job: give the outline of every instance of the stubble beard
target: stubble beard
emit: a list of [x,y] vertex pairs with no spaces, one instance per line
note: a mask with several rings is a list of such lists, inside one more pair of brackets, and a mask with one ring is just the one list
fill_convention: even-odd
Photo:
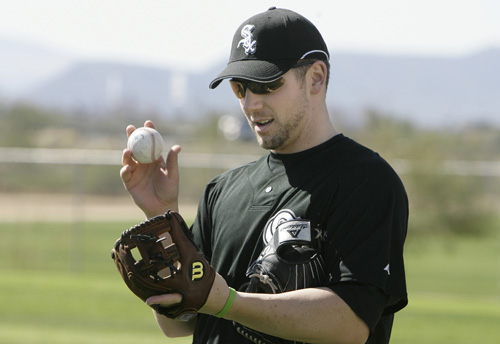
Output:
[[[290,116],[286,118],[286,123],[282,124],[278,129],[275,134],[268,136],[260,136],[254,129],[254,133],[260,146],[264,149],[271,150],[278,150],[283,149],[287,146],[291,144],[292,136],[296,134],[300,127],[302,122],[304,121],[306,108],[305,104],[302,104],[302,106],[297,107],[295,112],[293,112]],[[274,123],[276,125],[280,123]]]

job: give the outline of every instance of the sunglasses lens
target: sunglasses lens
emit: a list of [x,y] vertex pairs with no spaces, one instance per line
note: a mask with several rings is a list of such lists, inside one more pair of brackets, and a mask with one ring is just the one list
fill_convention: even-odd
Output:
[[235,81],[231,80],[230,83],[232,89],[234,93],[238,99],[243,99],[245,96],[245,88],[242,83]]
[[261,95],[263,94],[267,94],[271,92],[275,91],[281,87],[284,83],[284,78],[279,79],[272,82],[266,83],[253,82],[244,80],[230,80],[231,87],[237,98],[242,99],[244,98],[246,93],[246,89],[249,89],[252,93]]
[[266,85],[262,83],[250,82],[247,86],[247,88],[251,90],[253,94],[265,94],[267,93],[267,89]]
[[268,90],[268,92],[275,91],[281,87],[284,83],[285,79],[284,78],[280,78],[280,79],[274,81],[266,84],[266,86]]
[[262,83],[252,82],[248,84],[247,88],[251,90],[254,94],[266,94],[275,91],[280,88],[283,84],[285,79],[281,78],[280,79],[267,83]]

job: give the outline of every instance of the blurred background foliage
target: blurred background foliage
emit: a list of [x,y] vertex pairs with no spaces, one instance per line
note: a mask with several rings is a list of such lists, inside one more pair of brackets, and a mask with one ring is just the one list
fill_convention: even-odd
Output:
[[[392,164],[403,180],[409,194],[411,211],[410,235],[438,234],[443,235],[468,235],[473,236],[490,234],[497,229],[500,199],[500,184],[496,175],[481,172],[469,173],[467,167],[483,162],[496,163],[500,162],[500,128],[480,124],[449,128],[426,128],[368,108],[354,126],[348,115],[335,110],[331,110],[334,123],[341,132],[378,152]],[[121,107],[103,117],[80,111],[63,113],[26,104],[0,105],[0,147],[98,149],[117,150],[117,165],[54,165],[14,163],[0,165],[0,192],[9,193],[29,192],[42,193],[65,193],[78,192],[87,194],[121,196],[125,193],[118,175],[120,152],[126,145],[125,127],[130,123],[140,127],[147,118],[153,120],[165,139],[167,145],[180,144],[184,152],[203,153],[245,154],[258,156],[266,153],[255,143],[254,137],[247,135],[242,139],[230,141],[225,138],[219,125],[222,114],[213,113],[197,120],[180,118],[164,118],[156,112],[141,113],[129,112]],[[196,204],[205,184],[224,169],[211,166],[203,169],[182,168],[182,197],[184,202]],[[461,162],[460,167],[449,170],[449,162]]]

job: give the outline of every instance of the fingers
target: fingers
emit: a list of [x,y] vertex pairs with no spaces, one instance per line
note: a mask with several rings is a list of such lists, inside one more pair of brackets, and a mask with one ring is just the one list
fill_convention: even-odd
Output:
[[136,131],[136,127],[132,125],[128,125],[126,128],[127,137],[131,137],[130,136],[135,129]]
[[[137,129],[134,125],[128,125],[126,129],[127,137],[129,137],[132,133],[133,131]],[[150,120],[146,120],[144,124],[144,127],[155,128],[154,123]]]
[[137,162],[134,162],[136,161],[132,159],[132,151],[126,148],[123,152],[122,157],[122,165],[123,165],[120,171],[120,176],[124,184],[127,184],[137,166]]
[[128,149],[124,149],[122,155],[122,164],[123,166],[130,165],[136,165],[137,163],[132,157],[132,152],[131,150],[127,148]]
[[178,293],[169,293],[171,294],[166,294],[153,296],[149,298],[146,300],[146,304],[149,306],[159,305],[165,307],[169,307],[178,303],[182,302],[182,295]]

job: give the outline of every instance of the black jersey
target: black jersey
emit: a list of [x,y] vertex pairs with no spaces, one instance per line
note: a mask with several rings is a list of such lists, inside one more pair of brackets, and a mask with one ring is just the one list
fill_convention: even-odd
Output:
[[[278,224],[284,221],[296,219],[308,220],[319,230],[323,238],[322,253],[325,262],[328,281],[325,286],[337,292],[368,325],[373,333],[369,343],[387,343],[392,324],[392,314],[405,306],[407,301],[403,256],[403,245],[406,235],[408,215],[408,203],[404,187],[395,172],[378,154],[340,134],[319,146],[294,154],[278,154],[270,153],[257,161],[222,174],[209,183],[200,202],[198,213],[192,228],[196,243],[214,267],[226,280],[229,286],[237,289],[248,281],[244,273],[264,247],[264,238],[271,235]],[[242,337],[237,334],[230,321],[200,314],[194,337],[194,343],[243,343]]]

